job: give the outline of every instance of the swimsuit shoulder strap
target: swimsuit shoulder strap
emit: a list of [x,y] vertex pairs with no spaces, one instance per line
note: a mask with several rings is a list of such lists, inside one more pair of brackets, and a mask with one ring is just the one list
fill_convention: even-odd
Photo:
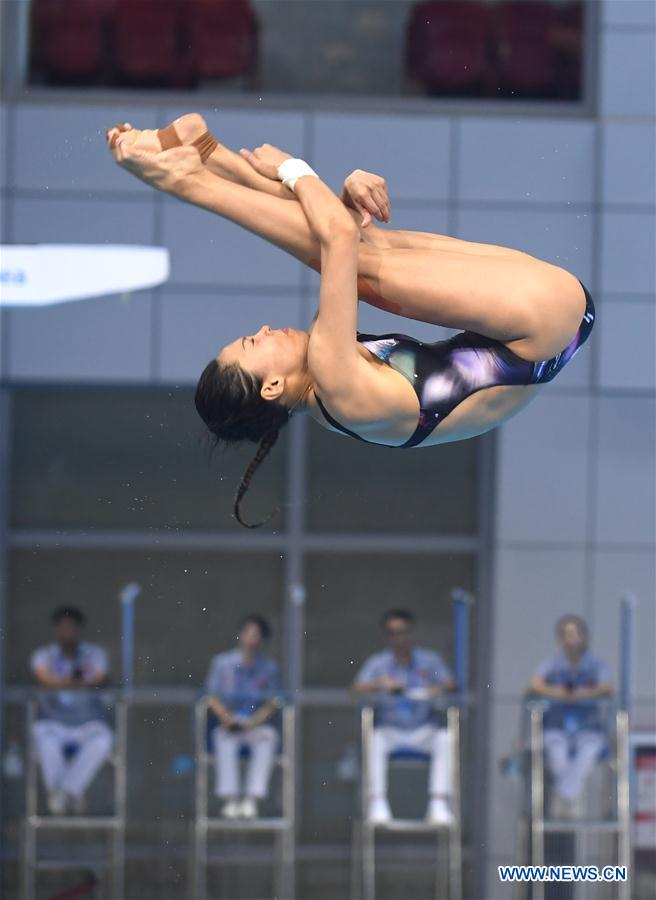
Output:
[[[330,425],[343,433],[363,442],[371,443],[350,429],[343,425],[330,414],[325,407],[319,396],[315,392],[315,396],[318,405],[324,417]],[[359,343],[372,342],[378,342],[381,336],[369,334],[357,331],[357,339]],[[376,346],[369,348],[377,356],[385,361],[384,353]]]
[[369,443],[367,440],[340,423],[327,411],[319,396],[315,392],[315,398],[320,409],[324,417],[329,423],[331,425],[338,430],[358,440]]
[[[407,371],[407,366],[401,367],[393,365],[395,352],[404,347],[414,350],[422,346],[421,342],[407,335],[395,333],[388,333],[378,335],[357,331],[357,341],[366,345],[367,349],[384,362],[404,375],[412,385],[421,403],[416,376],[413,372]],[[325,419],[336,429],[358,440],[368,443],[372,443],[337,421],[326,409],[319,396],[315,393],[317,403]],[[421,441],[424,435],[424,427],[420,417],[420,422],[415,431],[408,441],[401,445],[385,445],[395,449],[414,446]]]

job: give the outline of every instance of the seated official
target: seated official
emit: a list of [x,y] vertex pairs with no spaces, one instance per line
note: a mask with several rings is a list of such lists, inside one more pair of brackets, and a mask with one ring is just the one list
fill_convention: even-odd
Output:
[[383,616],[382,623],[390,648],[367,659],[356,676],[352,689],[359,694],[378,694],[375,704],[375,723],[369,757],[369,807],[366,814],[371,823],[382,824],[392,819],[387,793],[389,755],[400,750],[416,750],[430,755],[429,800],[425,819],[432,824],[451,824],[453,820],[451,808],[451,765],[447,730],[437,725],[432,699],[455,688],[455,682],[448,667],[436,652],[413,645],[414,616],[405,610],[391,610]]
[[[238,644],[235,649],[219,654],[212,659],[206,682],[209,707],[219,720],[219,725],[212,732],[212,741],[216,762],[216,795],[223,800],[222,815],[227,818],[256,818],[258,814],[258,801],[266,797],[279,739],[278,731],[269,722],[279,706],[276,695],[279,690],[279,672],[277,664],[263,653],[263,646],[270,636],[270,626],[264,618],[258,615],[249,615],[243,619],[239,627]],[[250,752],[243,790],[240,784],[239,755],[243,747],[248,747]]]
[[[103,647],[81,640],[86,618],[76,607],[63,607],[53,611],[54,642],[35,650],[31,657],[31,670],[38,686],[51,689],[39,701],[39,716],[33,727],[33,736],[47,794],[48,808],[52,815],[61,815],[70,811],[80,814],[84,812],[84,795],[94,777],[111,752],[114,735],[105,721],[105,709],[95,689],[107,684],[109,672],[108,657]],[[74,747],[74,753],[67,753],[67,747]]]
[[545,712],[543,722],[546,765],[553,779],[554,792],[551,813],[555,817],[573,815],[577,810],[577,802],[582,795],[586,779],[606,746],[606,740],[597,701],[612,694],[608,666],[588,651],[588,630],[586,622],[576,615],[565,615],[556,624],[556,634],[561,648],[559,653],[543,662],[538,668],[530,683],[530,692],[553,701]]

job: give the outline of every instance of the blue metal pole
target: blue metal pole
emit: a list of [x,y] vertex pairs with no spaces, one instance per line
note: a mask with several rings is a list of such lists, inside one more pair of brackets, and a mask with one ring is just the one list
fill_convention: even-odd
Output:
[[122,670],[122,684],[124,690],[129,690],[133,683],[134,661],[134,635],[135,627],[134,602],[141,592],[141,588],[139,584],[132,582],[125,585],[120,594],[121,606]]
[[454,588],[451,592],[451,596],[454,603],[454,671],[458,691],[463,695],[467,692],[468,680],[469,620],[472,596],[462,588]]

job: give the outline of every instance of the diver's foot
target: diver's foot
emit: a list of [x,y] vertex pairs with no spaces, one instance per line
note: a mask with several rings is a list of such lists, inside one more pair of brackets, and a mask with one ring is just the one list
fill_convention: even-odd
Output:
[[218,143],[208,130],[207,123],[199,113],[188,113],[175,120],[168,126],[157,131],[157,135],[163,149],[168,149],[175,146],[196,146],[204,163]]
[[154,153],[146,138],[130,130],[121,132],[109,141],[110,150],[117,164],[147,184],[161,191],[181,196],[182,187],[189,177],[197,176],[205,171],[198,149],[192,145],[174,147]]
[[122,140],[143,152],[150,153],[156,153],[161,152],[162,148],[156,130],[148,129],[143,130],[135,128],[129,123],[123,123],[114,126],[106,130],[106,136],[110,149],[114,150],[119,137],[123,136]]
[[193,146],[198,150],[203,164],[219,143],[208,130],[204,119],[199,113],[190,113],[181,116],[163,129],[136,129],[129,123],[118,124],[112,128],[108,129],[106,135],[111,149],[113,149],[119,136],[124,135],[123,139],[137,150],[145,152],[156,153],[179,146]]

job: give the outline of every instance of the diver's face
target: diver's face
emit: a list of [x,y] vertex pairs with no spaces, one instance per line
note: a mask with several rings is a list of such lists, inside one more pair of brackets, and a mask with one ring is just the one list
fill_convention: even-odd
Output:
[[256,333],[242,336],[223,348],[217,356],[217,361],[224,365],[235,363],[251,374],[265,381],[273,374],[286,377],[299,373],[304,368],[307,353],[308,333],[292,328],[273,329],[268,325],[263,325]]

